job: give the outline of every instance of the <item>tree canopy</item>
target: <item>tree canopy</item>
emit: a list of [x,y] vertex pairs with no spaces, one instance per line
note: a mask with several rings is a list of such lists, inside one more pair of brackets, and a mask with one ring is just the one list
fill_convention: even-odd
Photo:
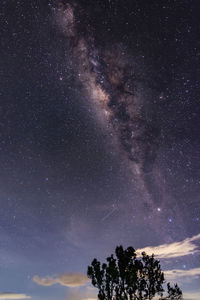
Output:
[[106,259],[106,263],[101,264],[97,259],[94,259],[88,269],[87,275],[91,279],[92,285],[98,289],[98,296],[99,300],[135,300],[152,299],[157,295],[162,299],[166,299],[182,300],[182,292],[176,283],[173,288],[168,282],[167,287],[168,295],[163,297],[164,289],[163,285],[165,284],[164,273],[162,272],[159,260],[155,259],[153,254],[150,256],[143,252],[141,257],[137,258],[136,250],[131,246],[124,250],[122,246],[117,246],[115,250],[115,255],[112,254]]

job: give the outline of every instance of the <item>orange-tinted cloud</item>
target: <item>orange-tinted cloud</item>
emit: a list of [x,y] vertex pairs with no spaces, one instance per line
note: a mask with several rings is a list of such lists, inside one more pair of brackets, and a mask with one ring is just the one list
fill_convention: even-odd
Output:
[[24,294],[10,293],[0,293],[0,298],[1,300],[16,299],[30,299],[31,297]]
[[51,286],[55,284],[59,284],[63,286],[72,287],[76,287],[83,286],[87,284],[89,280],[87,276],[83,274],[79,273],[63,273],[65,274],[60,274],[57,276],[51,276],[43,277],[35,276],[33,277],[33,281],[39,285],[46,286]]

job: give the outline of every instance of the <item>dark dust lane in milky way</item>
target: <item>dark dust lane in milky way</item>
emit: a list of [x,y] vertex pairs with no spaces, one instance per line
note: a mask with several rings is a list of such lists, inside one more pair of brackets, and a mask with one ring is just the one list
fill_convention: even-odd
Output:
[[[108,41],[97,42],[94,36],[94,29],[90,24],[86,24],[84,20],[90,20],[90,13],[87,9],[83,9],[80,3],[72,2],[58,1],[53,9],[53,13],[57,24],[68,41],[74,68],[76,71],[78,81],[82,84],[82,89],[89,101],[97,120],[104,128],[104,130],[110,131],[111,138],[116,148],[120,152],[132,180],[137,187],[140,204],[142,208],[147,216],[155,217],[153,224],[154,229],[159,230],[158,225],[165,221],[166,217],[162,212],[166,210],[169,215],[174,213],[170,207],[174,201],[173,197],[169,192],[158,161],[156,160],[160,145],[162,143],[161,128],[159,117],[159,112],[162,108],[162,101],[163,95],[158,88],[156,90],[156,83],[145,74],[145,67],[141,64],[137,63],[137,59],[132,55],[130,50],[121,42],[112,43]],[[178,221],[181,229],[184,222],[183,217],[176,213],[176,218]]]

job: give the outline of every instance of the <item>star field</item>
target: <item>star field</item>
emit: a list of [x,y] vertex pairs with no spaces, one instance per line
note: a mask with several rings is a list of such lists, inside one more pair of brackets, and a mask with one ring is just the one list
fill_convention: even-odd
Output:
[[[199,197],[200,187],[200,123],[199,114],[200,41],[199,2],[194,0],[126,1],[117,0],[85,1],[48,1],[2,0],[0,11],[1,38],[0,57],[0,223],[0,299],[6,299],[5,291],[12,293],[11,299],[25,299],[30,296],[33,300],[58,299],[85,299],[95,298],[95,292],[89,288],[78,284],[86,279],[79,273],[86,274],[87,266],[93,258],[103,259],[114,251],[115,246],[121,244],[138,248],[151,247],[181,242],[187,249],[186,239],[191,239],[193,253],[161,260],[162,268],[168,272],[173,269],[191,272],[176,279],[182,289],[186,300],[199,299],[200,261],[199,257],[200,209]],[[76,287],[69,287],[68,280],[70,273],[78,274],[74,279]],[[51,280],[48,286],[43,283],[48,276]]]

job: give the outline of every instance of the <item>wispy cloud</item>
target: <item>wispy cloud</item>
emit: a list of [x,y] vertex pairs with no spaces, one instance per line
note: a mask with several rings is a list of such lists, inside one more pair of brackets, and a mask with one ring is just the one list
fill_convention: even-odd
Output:
[[[194,292],[188,293],[190,292],[185,293],[184,291],[183,296],[183,300],[200,300],[200,293],[198,292]],[[160,296],[155,296],[154,300],[159,300],[160,298]],[[167,294],[164,295],[167,296]]]
[[189,270],[183,269],[176,269],[168,270],[164,271],[165,276],[167,280],[172,280],[174,281],[181,278],[183,280],[185,279],[191,281],[200,277],[200,268],[193,268],[191,269],[187,269]]
[[200,298],[200,292],[197,292],[193,293],[184,293],[184,300],[199,300]]
[[59,284],[63,286],[71,287],[75,287],[84,286],[89,280],[87,276],[83,274],[79,273],[63,273],[65,274],[60,274],[56,276],[51,276],[43,277],[35,276],[33,277],[33,281],[39,285],[46,286],[51,286],[55,284]]
[[84,298],[81,300],[97,300],[97,298]]
[[138,249],[137,252],[139,254],[144,251],[148,254],[150,254],[154,253],[157,258],[173,258],[180,257],[200,252],[198,248],[200,247],[193,242],[200,240],[200,234],[199,234],[190,238],[186,238],[185,240],[168,244],[165,244],[157,246],[152,246],[154,247],[149,246],[144,248]]
[[0,298],[1,300],[16,299],[30,299],[31,297],[24,294],[8,293],[0,293]]

